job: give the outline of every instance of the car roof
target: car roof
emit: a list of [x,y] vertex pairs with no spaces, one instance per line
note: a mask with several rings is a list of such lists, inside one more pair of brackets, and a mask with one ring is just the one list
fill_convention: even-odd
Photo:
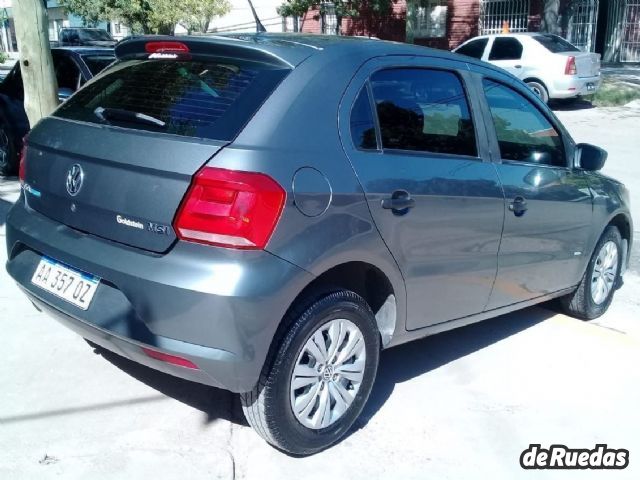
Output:
[[510,37],[527,37],[542,36],[551,35],[553,34],[542,32],[510,32],[508,33],[488,34],[484,35],[480,35],[469,39],[468,41],[484,38]]
[[[209,42],[230,47],[245,47],[253,50],[257,50],[284,61],[293,67],[312,57],[319,62],[323,57],[329,61],[339,55],[343,57],[352,55],[355,60],[364,60],[378,56],[393,55],[415,55],[462,61],[468,64],[492,69],[491,65],[469,57],[463,56],[447,51],[411,44],[381,40],[364,37],[293,33],[226,33],[194,36],[133,36],[123,40],[116,47],[116,52],[121,49],[125,50],[127,45],[136,42],[159,41],[179,41]],[[501,71],[498,67],[494,67],[496,71]]]
[[55,47],[51,48],[52,52],[56,51],[61,52],[68,52],[80,54],[82,55],[87,54],[110,54],[115,56],[114,49],[113,47],[106,47],[84,46],[64,46],[60,47]]

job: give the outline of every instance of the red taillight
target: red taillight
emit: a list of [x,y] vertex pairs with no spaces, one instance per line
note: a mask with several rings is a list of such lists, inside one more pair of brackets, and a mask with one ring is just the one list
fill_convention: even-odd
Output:
[[227,247],[245,249],[261,249],[266,246],[277,224],[285,202],[286,194],[282,187],[270,177],[264,174],[205,167],[195,177],[179,209],[174,225],[180,239]]
[[168,363],[179,366],[192,369],[200,369],[192,362],[184,358],[168,354],[155,350],[143,347],[142,348],[143,352],[148,356],[155,359]]
[[26,140],[26,136],[23,140],[23,144],[20,155],[19,160],[19,179],[21,184],[24,184],[26,177],[26,157],[27,151]]
[[145,43],[145,49],[147,53],[171,53],[182,54],[189,53],[189,47],[185,44],[181,42],[167,41],[154,41]]
[[577,70],[574,56],[569,56],[567,59],[565,67],[565,75],[575,75],[577,74]]

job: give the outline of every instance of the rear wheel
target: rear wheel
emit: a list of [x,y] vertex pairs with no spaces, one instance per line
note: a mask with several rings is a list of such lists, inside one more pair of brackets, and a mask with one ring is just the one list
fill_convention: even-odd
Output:
[[17,158],[15,145],[10,131],[4,119],[0,118],[0,175],[5,176],[14,175],[17,171]]
[[531,80],[526,82],[529,87],[545,104],[549,102],[549,97],[548,92],[546,88],[541,82],[535,80]]
[[277,350],[270,366],[266,367],[255,390],[241,395],[244,413],[250,425],[269,443],[292,454],[307,455],[315,453],[335,443],[344,436],[362,411],[373,385],[379,360],[380,342],[374,316],[370,308],[362,298],[350,291],[338,291],[321,298],[295,317]]
[[616,227],[609,226],[604,232],[595,248],[581,282],[575,292],[561,299],[561,303],[565,312],[572,316],[586,320],[594,319],[605,313],[611,303],[615,290],[618,285],[622,262],[621,248],[622,242],[621,235]]

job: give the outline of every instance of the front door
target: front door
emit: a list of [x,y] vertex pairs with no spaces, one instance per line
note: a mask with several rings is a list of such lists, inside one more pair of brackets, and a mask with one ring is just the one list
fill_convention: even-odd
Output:
[[397,262],[405,280],[407,295],[407,329],[414,329],[481,312],[488,301],[497,268],[497,255],[504,215],[504,199],[494,165],[490,162],[487,143],[481,124],[474,122],[472,112],[480,107],[476,100],[470,102],[464,87],[464,73],[455,70],[464,63],[443,60],[434,67],[434,58],[427,69],[421,66],[391,66],[371,71],[368,79],[353,80],[359,82],[350,118],[351,138],[346,149],[365,192],[369,207],[378,229]]
[[573,169],[570,161],[571,141],[553,121],[517,88],[485,78],[483,82],[488,120],[487,125],[497,160],[496,167],[504,189],[506,206],[504,227],[499,256],[498,273],[488,309],[496,308],[537,297],[575,285],[579,282],[586,260],[591,252],[586,251],[591,231],[592,200],[586,179],[581,171]]

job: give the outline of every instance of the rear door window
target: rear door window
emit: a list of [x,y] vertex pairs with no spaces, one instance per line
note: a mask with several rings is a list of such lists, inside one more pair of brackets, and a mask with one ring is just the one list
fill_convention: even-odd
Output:
[[68,119],[185,136],[231,141],[290,70],[259,63],[225,58],[200,60],[127,60],[117,63],[102,75],[89,83],[55,112],[55,116]]
[[467,100],[461,81],[455,73],[447,71],[413,68],[399,68],[378,71],[370,78],[379,121],[383,148],[471,156],[477,156],[475,133]]
[[489,56],[489,60],[518,60],[522,57],[523,47],[518,39],[511,37],[496,37],[494,40]]
[[112,55],[104,55],[83,55],[82,59],[93,76],[95,76],[99,73],[104,69],[115,61],[115,57]]
[[367,88],[365,85],[360,92],[355,102],[351,112],[350,127],[353,141],[356,148],[366,150],[377,150],[376,130]]
[[471,41],[456,50],[456,53],[464,55],[478,59],[482,58],[484,51],[488,42],[488,38],[484,38]]

